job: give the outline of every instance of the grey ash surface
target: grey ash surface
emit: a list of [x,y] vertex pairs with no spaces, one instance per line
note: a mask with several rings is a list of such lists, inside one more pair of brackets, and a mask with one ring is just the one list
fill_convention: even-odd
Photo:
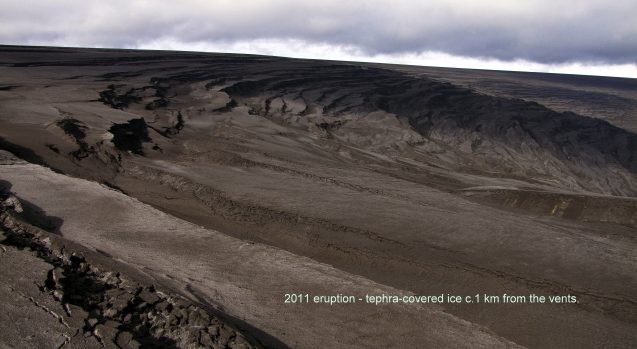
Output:
[[[270,346],[315,347],[485,346],[518,345],[533,348],[635,347],[637,328],[637,83],[631,79],[484,71],[290,59],[264,56],[180,52],[0,46],[0,146],[33,164],[12,164],[7,159],[0,167],[0,179],[9,182],[19,198],[52,217],[39,227],[136,269],[189,300],[204,303],[248,325],[250,332]],[[386,288],[394,292],[476,294],[510,294],[577,295],[579,304],[529,305],[450,305],[424,309],[387,308],[380,316],[374,308],[285,308],[278,296],[291,290],[312,293]],[[335,335],[331,341],[322,337],[326,331]],[[377,323],[365,320],[379,315]]]
[[4,186],[0,195],[0,218],[2,277],[5,281],[0,291],[3,334],[0,339],[2,346],[13,348],[80,348],[93,347],[116,348],[168,348],[191,347],[232,348],[261,348],[257,341],[246,336],[222,319],[210,314],[185,298],[159,290],[153,285],[144,285],[125,275],[112,265],[99,263],[105,258],[88,258],[83,255],[92,253],[77,246],[67,246],[63,240],[23,221],[25,209],[22,202]]

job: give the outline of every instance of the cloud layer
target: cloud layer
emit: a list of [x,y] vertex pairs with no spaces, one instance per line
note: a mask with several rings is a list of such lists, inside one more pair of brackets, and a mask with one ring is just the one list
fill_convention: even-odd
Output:
[[320,54],[336,52],[344,58],[422,64],[437,59],[498,68],[510,66],[546,71],[560,67],[588,67],[617,72],[610,75],[637,75],[637,21],[633,18],[637,11],[637,2],[630,0],[585,0],[581,1],[547,0],[494,1],[474,0],[410,1],[404,0],[382,1],[351,1],[237,0],[126,1],[120,0],[46,1],[4,1],[0,15],[0,44],[37,44],[75,46],[140,48],[147,47],[215,50],[243,46],[257,53],[290,55],[267,48],[267,43],[272,43],[274,48],[288,44]]

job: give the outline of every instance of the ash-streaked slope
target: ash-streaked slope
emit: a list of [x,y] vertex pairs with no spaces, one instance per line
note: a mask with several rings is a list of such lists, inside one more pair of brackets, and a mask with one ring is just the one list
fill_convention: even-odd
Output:
[[309,309],[302,309],[305,305],[288,305],[283,303],[283,294],[300,290],[325,295],[334,293],[357,294],[400,294],[404,292],[341,271],[329,266],[279,249],[234,238],[175,218],[101,184],[62,175],[40,166],[19,162],[0,165],[0,176],[11,185],[10,189],[20,200],[37,206],[50,217],[58,217],[64,221],[59,230],[64,238],[107,256],[129,268],[147,275],[155,282],[190,297],[205,308],[212,308],[239,319],[272,336],[258,338],[268,347],[315,348],[325,346],[344,348],[395,347],[517,347],[512,343],[476,325],[446,313],[437,305],[393,305],[377,307],[361,303],[338,306],[311,305]]
[[[637,135],[619,118],[578,114],[587,107],[573,91],[559,109],[542,98],[522,101],[515,87],[526,88],[529,80],[510,73],[490,73],[509,84],[486,91],[465,82],[473,71],[431,72],[414,68],[223,54],[5,47],[0,52],[0,145],[30,161],[43,164],[66,174],[108,184],[167,213],[224,234],[280,248],[392,288],[423,294],[570,294],[578,296],[579,304],[545,305],[477,305],[445,306],[444,311],[492,331],[494,335],[528,347],[629,347],[637,341],[637,264],[635,240],[637,212]],[[190,272],[178,266],[181,245],[200,244],[200,235],[178,229],[156,240],[139,232],[146,223],[132,219],[122,222],[117,234],[100,235],[99,241],[115,250],[127,251],[122,241],[148,242],[140,256],[151,256],[161,250],[175,255],[173,264],[149,257],[143,266],[177,277],[182,288]],[[386,326],[370,335],[367,317],[348,317],[361,332],[342,343],[369,343],[399,334],[402,326]],[[235,304],[231,310],[290,346],[303,346],[284,329],[286,321],[264,323]],[[187,267],[200,264],[228,275],[252,266],[242,266],[229,252],[213,262],[200,253],[188,258]],[[91,229],[78,235],[63,232],[86,219],[69,209],[61,233],[84,244],[92,243]],[[630,94],[636,92],[624,79],[603,80],[604,89]],[[17,173],[5,173],[30,191],[28,201],[38,200],[37,180],[27,183]],[[300,292],[314,292],[316,285],[290,279]],[[302,322],[309,308],[284,308]],[[601,102],[599,107],[630,115],[629,109]],[[195,285],[215,301],[213,284]],[[347,286],[363,292],[368,282],[351,281]],[[329,321],[329,315],[318,308],[314,320]],[[99,218],[105,227],[112,219],[103,211]],[[543,96],[539,75],[534,87]],[[279,302],[265,293],[261,301]],[[174,233],[180,244],[166,241]],[[316,340],[308,331],[305,344]]]
[[394,69],[410,74],[424,76],[466,87],[485,94],[522,99],[539,103],[560,112],[569,111],[582,115],[604,119],[613,124],[633,132],[637,131],[637,79],[542,73],[512,72],[462,69],[407,66],[393,66]]

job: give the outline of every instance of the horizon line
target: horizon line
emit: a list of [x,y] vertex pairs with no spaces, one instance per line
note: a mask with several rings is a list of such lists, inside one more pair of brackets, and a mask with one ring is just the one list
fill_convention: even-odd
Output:
[[[323,61],[343,63],[376,64],[385,65],[428,68],[493,72],[536,74],[542,74],[590,77],[597,78],[628,79],[633,80],[637,80],[637,76],[598,75],[569,72],[544,71],[531,69],[509,69],[478,67],[430,65],[412,63],[396,62],[390,62],[383,59],[374,61],[371,57],[360,57],[363,58],[371,58],[367,61],[353,58],[351,59],[344,58],[340,59],[292,56],[281,54],[274,54],[250,52],[242,52],[218,50],[188,49],[176,48],[132,47],[81,46],[71,45],[22,44],[4,43],[0,43],[0,47],[56,48],[67,49],[104,50],[139,51],[168,52],[174,52],[198,54],[216,54],[241,55],[281,58],[285,59],[306,60]],[[481,60],[477,57],[461,57],[463,58]],[[529,62],[549,66],[553,64],[548,64],[533,62]],[[511,63],[516,61],[501,61],[504,63]]]

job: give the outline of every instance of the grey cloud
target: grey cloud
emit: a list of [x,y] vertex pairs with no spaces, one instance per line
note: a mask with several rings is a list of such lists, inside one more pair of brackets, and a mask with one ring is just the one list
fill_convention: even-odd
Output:
[[63,0],[59,1],[6,1],[0,16],[0,42],[18,44],[58,44],[84,46],[134,47],[156,40],[169,39],[181,42],[221,42],[258,39],[300,39],[310,42],[352,46],[369,55],[439,51],[455,55],[494,58],[503,60],[522,59],[544,63],[558,63],[580,61],[592,61],[608,63],[635,63],[637,55],[637,22],[633,18],[637,11],[637,2],[620,0],[610,2],[598,0],[572,1],[559,0],[495,1],[447,0],[434,2],[397,0],[391,1],[295,1],[291,0],[219,1],[132,1],[112,0],[108,2]]

